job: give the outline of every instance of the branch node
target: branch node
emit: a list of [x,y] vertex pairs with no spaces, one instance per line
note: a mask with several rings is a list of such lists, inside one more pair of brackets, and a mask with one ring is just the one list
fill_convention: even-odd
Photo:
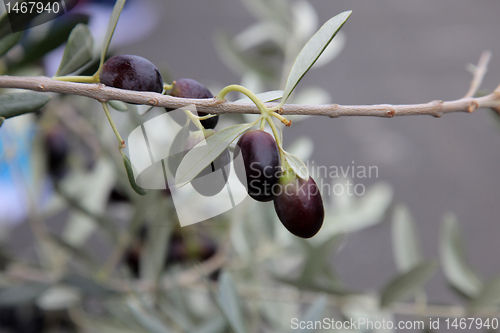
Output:
[[387,117],[391,118],[395,116],[396,112],[397,111],[393,108],[389,106],[387,106],[388,111],[387,112]]
[[156,106],[160,103],[159,102],[156,98],[151,98],[153,99],[149,99],[147,103],[148,105],[152,106]]
[[36,86],[36,91],[44,92],[46,89],[46,87],[42,84],[40,84]]
[[467,110],[470,114],[471,113],[478,109],[479,108],[479,104],[476,100],[472,100],[470,105],[468,106]]

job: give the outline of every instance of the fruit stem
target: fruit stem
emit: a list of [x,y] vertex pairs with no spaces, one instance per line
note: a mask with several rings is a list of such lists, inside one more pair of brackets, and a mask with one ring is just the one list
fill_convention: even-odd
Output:
[[119,148],[125,148],[125,141],[124,141],[119,133],[117,128],[110,114],[108,106],[106,102],[102,102],[101,104],[105,112],[107,118],[119,143]]
[[291,120],[288,120],[279,114],[275,112],[270,112],[270,115],[275,117],[281,121],[284,124],[288,127],[291,126],[292,122]]
[[99,83],[99,78],[94,75],[92,76],[55,76],[51,78],[58,81],[63,81],[81,83]]
[[266,119],[265,117],[262,117],[260,125],[260,130],[264,130]]
[[165,92],[172,89],[175,83],[175,80],[172,84],[168,85],[169,84],[164,84],[163,88],[164,92]]
[[271,128],[275,138],[275,140],[279,149],[281,164],[282,162],[282,166],[285,160],[286,161],[285,155],[284,155],[282,146],[281,137],[279,134],[275,124],[270,116],[265,117],[267,118],[263,118],[267,121]]
[[259,110],[263,116],[268,116],[270,112],[269,109],[262,102],[253,92],[246,88],[242,86],[238,85],[229,85],[227,86],[221,90],[217,96],[217,98],[221,100],[225,100],[225,96],[230,92],[232,91],[236,91],[241,93],[245,95],[252,100]]
[[184,109],[183,111],[185,112],[188,118],[199,130],[203,131],[204,129],[203,125],[201,124],[200,119],[199,117],[195,115],[189,110]]

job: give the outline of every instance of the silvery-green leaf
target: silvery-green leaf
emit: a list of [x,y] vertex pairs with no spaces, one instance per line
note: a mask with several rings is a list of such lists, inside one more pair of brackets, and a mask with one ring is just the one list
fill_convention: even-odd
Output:
[[474,298],[470,304],[470,308],[479,309],[482,307],[498,305],[500,302],[500,276],[497,277],[488,282],[482,289],[475,299]]
[[134,177],[133,167],[128,156],[124,155],[123,156],[123,160],[128,179],[130,184],[132,188],[137,194],[141,195],[145,195],[148,191],[137,185],[137,184]]
[[236,45],[243,51],[248,50],[252,48],[262,44],[268,41],[272,41],[279,45],[282,45],[284,40],[286,40],[287,36],[287,32],[281,26],[275,22],[271,21],[261,21],[256,23],[237,35],[233,40]]
[[276,69],[271,66],[267,63],[262,61],[258,58],[252,57],[249,54],[241,52],[234,44],[230,38],[224,33],[218,32],[214,37],[216,49],[227,65],[236,72],[242,74],[251,71],[257,73],[261,76],[268,79],[273,79],[276,75]]
[[106,34],[104,39],[104,43],[101,51],[101,55],[100,68],[104,62],[110,42],[117,24],[119,18],[122,10],[125,4],[126,0],[116,0],[114,7],[112,11],[108,25]]
[[309,180],[309,172],[307,167],[303,161],[299,158],[291,153],[285,152],[285,156],[288,163],[297,176],[305,180]]
[[331,103],[331,96],[329,92],[321,87],[313,86],[311,87],[307,87],[298,91],[297,90],[291,99],[290,98],[292,104],[303,104],[322,105]]
[[383,289],[381,293],[380,303],[381,307],[385,307],[398,300],[415,292],[422,287],[430,279],[437,269],[438,265],[436,261],[430,261],[419,264],[405,273],[398,275],[387,284]]
[[8,51],[18,43],[21,39],[23,32],[16,32],[18,33],[13,33],[6,36],[0,40],[0,57],[4,56]]
[[115,293],[115,291],[106,287],[91,279],[80,275],[69,275],[61,279],[61,283],[75,287],[81,291],[85,294],[101,297],[109,296]]
[[29,93],[19,93],[0,95],[0,117],[9,118],[32,112],[36,112],[42,107],[50,101],[50,96],[47,94],[31,92]]
[[90,62],[93,57],[93,38],[86,24],[78,24],[72,31],[70,35],[58,70],[55,76],[62,76],[67,75],[76,71]]
[[312,66],[320,56],[324,50],[352,13],[352,11],[346,11],[337,15],[329,20],[313,35],[300,52],[295,61],[292,67],[288,77],[284,91],[283,100],[286,101],[296,86],[304,75]]
[[482,288],[482,282],[475,272],[470,268],[466,261],[463,238],[459,226],[458,222],[454,214],[448,213],[443,219],[441,240],[440,241],[440,256],[445,277],[451,285],[465,295],[472,298],[478,295]]
[[[302,319],[302,321],[307,322],[313,322],[320,321],[324,318],[323,315],[325,311],[327,303],[327,299],[324,295],[316,299],[312,305],[311,305]],[[291,333],[292,332],[297,332],[304,333],[311,332],[315,332],[318,330],[314,329],[302,328],[304,329],[292,329]]]
[[177,170],[175,177],[175,185],[178,187],[182,187],[196,177],[199,173],[222,153],[229,145],[233,141],[242,133],[249,129],[254,124],[241,124],[226,128],[218,132],[217,132],[198,144],[184,156]]
[[146,332],[157,333],[167,333],[172,332],[155,314],[148,311],[144,308],[141,305],[138,301],[130,298],[127,302],[127,305],[135,319],[148,331]]
[[396,265],[401,272],[405,272],[414,267],[422,261],[422,257],[420,245],[414,223],[406,206],[397,205],[394,210],[392,220],[392,233],[393,249]]
[[243,321],[243,316],[241,312],[240,306],[238,302],[238,298],[233,280],[230,274],[226,272],[223,272],[220,278],[218,296],[220,306],[223,313],[232,329],[237,333],[244,333],[245,331]]
[[345,34],[341,31],[339,31],[335,38],[328,46],[324,51],[322,55],[318,59],[312,68],[315,69],[319,68],[328,64],[340,54],[344,48],[346,44],[346,39]]
[[317,29],[319,23],[318,18],[317,12],[309,1],[302,0],[291,4],[291,10],[293,17],[295,21],[293,25],[293,33],[296,40],[300,41],[304,41],[308,39]]
[[67,309],[76,305],[81,301],[81,296],[77,288],[65,286],[58,285],[60,286],[54,286],[45,291],[40,295],[36,301],[37,306],[44,310],[48,311],[63,310]]
[[[283,95],[283,90],[272,90],[274,91],[269,91],[257,94],[255,96],[264,103],[274,101],[280,99]],[[235,101],[235,103],[253,103],[253,102],[250,98],[246,97]]]
[[223,317],[217,316],[219,317],[211,318],[203,322],[191,331],[193,333],[218,333],[223,332],[227,325],[226,322]]
[[111,100],[107,102],[111,107],[118,111],[122,111],[123,112],[128,111],[129,108],[127,104],[121,101]]

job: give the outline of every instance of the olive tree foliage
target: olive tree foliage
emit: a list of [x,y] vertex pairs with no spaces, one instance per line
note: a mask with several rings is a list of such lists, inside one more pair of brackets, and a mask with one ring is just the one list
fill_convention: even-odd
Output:
[[[38,62],[49,51],[67,41],[65,51],[57,76],[93,74],[107,57],[109,41],[125,1],[118,0],[110,20],[107,37],[99,53],[84,20],[80,18],[52,28],[49,33],[20,45],[21,33],[7,35],[0,40],[2,67],[1,87],[37,90],[42,92],[3,90],[0,96],[0,132],[10,125],[10,118],[35,112],[24,117],[36,128],[30,153],[33,164],[29,178],[19,170],[17,178],[29,196],[28,224],[34,236],[35,257],[24,258],[4,250],[0,278],[0,306],[34,306],[46,313],[67,316],[77,330],[92,332],[290,332],[292,318],[312,322],[325,318],[391,320],[395,315],[465,317],[497,318],[500,299],[500,280],[484,281],[467,262],[459,223],[453,214],[445,215],[442,222],[439,259],[425,258],[422,254],[417,228],[406,205],[394,205],[391,187],[382,183],[373,185],[363,197],[335,196],[324,200],[326,216],[322,230],[313,239],[303,240],[288,233],[279,222],[272,207],[247,200],[229,212],[202,223],[180,228],[171,197],[166,192],[150,190],[145,193],[133,182],[129,185],[130,166],[123,168],[123,155],[116,148],[116,142],[101,109],[102,103],[110,106],[116,132],[126,132],[142,123],[145,113],[161,112],[159,106],[178,107],[183,102],[169,96],[137,92],[124,93],[112,88],[95,87],[80,80],[77,84],[45,78]],[[485,54],[476,68],[471,88],[464,98],[453,102],[437,101],[421,105],[387,106],[333,107],[328,92],[322,87],[297,85],[305,73],[330,63],[346,44],[346,36],[339,30],[351,13],[344,13],[320,28],[316,11],[308,1],[245,0],[244,4],[256,18],[256,23],[234,36],[219,31],[215,37],[216,48],[229,68],[241,76],[240,101],[224,101],[225,94],[219,94],[221,101],[189,101],[213,113],[238,113],[233,118],[221,119],[223,126],[255,122],[261,109],[251,103],[256,96],[262,102],[282,100],[269,106],[283,123],[275,124],[279,134],[285,123],[302,121],[314,114],[332,115],[367,115],[432,114],[438,116],[443,113],[498,106],[498,91],[484,97],[475,97],[490,55]],[[347,240],[347,235],[382,222],[386,216],[391,216],[394,257],[398,272],[378,291],[353,290],[335,271],[335,255]],[[450,288],[465,299],[463,304],[427,304],[425,286],[440,268]],[[45,142],[60,131],[69,146],[62,177],[49,163]],[[290,144],[287,159],[292,169],[301,174],[303,161],[310,157],[314,144],[308,137],[300,137]],[[51,221],[62,216],[64,223],[56,230],[51,226]],[[304,105],[302,114],[293,111],[296,104]],[[369,327],[359,327],[353,331],[378,331]],[[199,172],[207,165],[195,160]],[[50,173],[51,185],[47,198],[47,177]],[[189,175],[183,175],[179,182],[192,180]]]

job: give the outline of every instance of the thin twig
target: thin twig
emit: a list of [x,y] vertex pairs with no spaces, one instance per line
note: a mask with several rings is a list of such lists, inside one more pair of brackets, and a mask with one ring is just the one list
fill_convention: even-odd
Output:
[[474,67],[473,78],[470,87],[469,91],[465,94],[463,98],[468,98],[472,97],[476,94],[480,87],[488,68],[488,65],[492,55],[491,51],[484,51],[481,55],[478,64]]
[[[222,101],[216,98],[210,99],[191,99],[179,98],[152,92],[141,92],[118,89],[99,84],[88,84],[58,81],[42,76],[36,77],[0,76],[0,88],[14,88],[85,96],[101,102],[112,100],[118,100],[123,102],[173,108],[180,108],[189,105],[195,105],[198,111],[215,114],[237,113],[260,114],[258,108],[253,104]],[[431,115],[437,117],[449,112],[472,112],[479,108],[495,107],[500,105],[500,94],[496,91],[491,94],[477,98],[464,98],[452,101],[434,101],[422,104],[398,105],[383,104],[379,105],[340,105],[336,104],[312,105],[285,104],[279,114],[292,115],[315,115],[326,116],[334,118],[344,116],[366,116],[389,117],[408,115]],[[279,103],[265,103],[271,108]]]

